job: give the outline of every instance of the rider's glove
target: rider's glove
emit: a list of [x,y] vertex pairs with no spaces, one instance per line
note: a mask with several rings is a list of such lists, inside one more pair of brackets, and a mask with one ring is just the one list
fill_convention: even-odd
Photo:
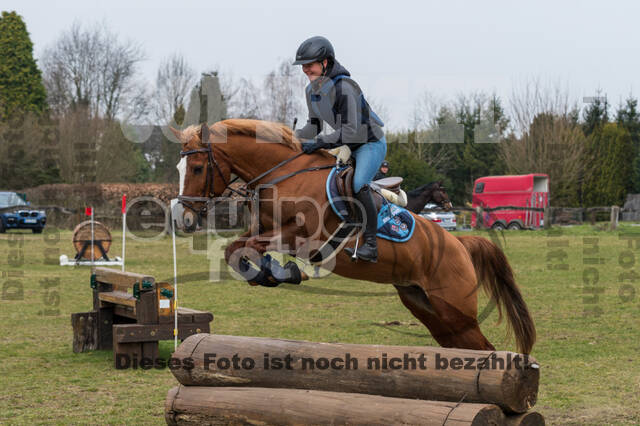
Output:
[[308,142],[302,144],[302,150],[303,150],[305,154],[311,154],[321,148],[322,148],[322,145],[316,142]]

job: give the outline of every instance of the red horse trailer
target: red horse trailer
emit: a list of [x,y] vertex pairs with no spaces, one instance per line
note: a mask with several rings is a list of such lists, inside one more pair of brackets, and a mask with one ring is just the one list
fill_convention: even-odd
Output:
[[[528,174],[524,175],[492,176],[477,178],[474,184],[472,203],[473,207],[493,208],[502,206],[535,207],[543,208],[549,205],[549,177],[545,174]],[[538,228],[542,226],[544,221],[543,212],[523,210],[499,210],[490,212],[484,212],[483,222],[485,227],[491,227],[495,229],[509,229]],[[476,214],[475,211],[472,215],[472,227],[476,226]]]

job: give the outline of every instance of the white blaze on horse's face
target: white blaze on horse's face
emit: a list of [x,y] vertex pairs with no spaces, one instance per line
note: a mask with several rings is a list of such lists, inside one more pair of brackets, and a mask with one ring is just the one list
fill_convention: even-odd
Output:
[[179,195],[183,195],[183,193],[185,182],[187,167],[187,156],[183,156],[179,162],[176,167],[179,172]]

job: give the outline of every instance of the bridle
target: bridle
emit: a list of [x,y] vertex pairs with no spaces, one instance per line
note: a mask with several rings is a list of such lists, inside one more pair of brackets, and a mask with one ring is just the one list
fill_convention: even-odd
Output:
[[[445,187],[438,184],[437,187],[429,189],[429,195],[426,197],[430,197],[434,202],[438,204],[447,211],[451,210],[453,207],[451,202],[448,198],[448,195],[446,194]],[[435,198],[436,193],[440,194],[441,200],[437,201]]]
[[[207,212],[207,203],[215,197],[214,190],[214,168],[220,176],[225,185],[223,192],[230,187],[229,186],[233,181],[229,182],[225,177],[219,165],[214,156],[210,142],[206,148],[201,148],[179,152],[182,158],[191,155],[199,153],[207,153],[207,171],[206,180],[207,182],[203,190],[203,196],[189,196],[179,195],[178,198],[179,202],[185,207],[191,210],[199,216],[206,216]],[[201,202],[205,204],[198,210],[191,204],[195,202]]]
[[453,206],[447,195],[444,187],[442,186],[438,186],[433,192],[434,195],[437,191],[439,193],[442,199],[439,203],[443,209],[444,208],[446,212],[447,211],[451,210]]
[[[259,201],[259,192],[262,187],[273,185],[298,174],[310,171],[320,170],[334,167],[334,164],[329,165],[309,167],[304,169],[298,170],[276,178],[254,189],[250,187],[269,174],[273,171],[303,155],[305,152],[300,152],[292,157],[284,160],[275,166],[247,182],[239,188],[235,189],[229,186],[239,178],[238,176],[230,181],[226,179],[214,155],[211,144],[207,144],[207,148],[201,148],[179,152],[182,158],[191,155],[199,153],[207,153],[207,183],[204,188],[202,196],[189,196],[179,195],[178,198],[180,204],[191,210],[199,216],[206,217],[208,209],[207,204],[214,199],[217,198],[214,192],[214,168],[222,179],[225,186],[220,197],[222,197],[227,189],[243,197],[251,198],[255,204]],[[203,206],[199,209],[194,208],[193,202],[202,202]]]

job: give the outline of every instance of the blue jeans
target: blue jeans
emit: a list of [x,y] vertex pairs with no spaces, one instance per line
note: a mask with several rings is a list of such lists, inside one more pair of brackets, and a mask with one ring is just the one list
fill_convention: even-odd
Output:
[[370,183],[379,169],[381,164],[384,160],[386,155],[387,147],[386,139],[384,137],[375,142],[370,142],[366,143],[353,152],[352,155],[356,160],[356,164],[353,181],[353,188],[355,193],[359,192],[363,186]]

